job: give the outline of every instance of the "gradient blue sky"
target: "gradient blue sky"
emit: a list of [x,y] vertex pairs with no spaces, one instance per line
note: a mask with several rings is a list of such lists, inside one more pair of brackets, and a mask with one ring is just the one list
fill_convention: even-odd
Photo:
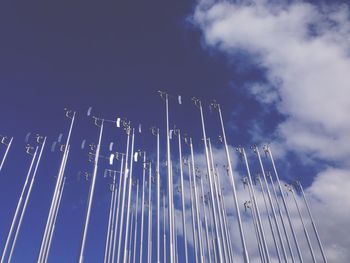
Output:
[[[0,84],[1,134],[15,137],[14,143],[0,177],[0,243],[2,249],[30,159],[25,155],[24,138],[27,132],[37,132],[48,136],[49,143],[40,166],[14,256],[14,262],[34,262],[39,248],[61,155],[50,151],[51,144],[60,133],[67,133],[69,122],[64,116],[63,108],[67,107],[77,111],[76,127],[73,131],[72,150],[66,173],[68,178],[50,256],[50,262],[74,262],[77,256],[89,184],[83,180],[78,180],[79,171],[92,171],[87,161],[86,152],[79,149],[82,139],[97,142],[98,131],[86,115],[86,111],[91,105],[95,115],[111,119],[123,115],[137,124],[143,123],[143,135],[136,138],[136,148],[155,149],[155,141],[148,131],[148,127],[155,125],[165,130],[164,105],[155,91],[161,90],[183,95],[183,105],[179,107],[174,100],[171,104],[171,122],[195,138],[196,153],[202,152],[199,114],[189,100],[193,95],[201,98],[206,106],[214,98],[222,105],[229,141],[232,146],[271,143],[275,146],[283,179],[289,182],[298,178],[310,191],[310,196],[320,200],[319,188],[312,188],[316,178],[330,177],[333,173],[341,173],[341,181],[347,179],[349,163],[347,156],[350,143],[344,134],[349,131],[348,118],[343,116],[349,105],[348,77],[343,69],[349,64],[348,39],[350,34],[349,9],[342,1],[256,1],[237,3],[206,1],[162,1],[154,0],[121,2],[73,1],[48,2],[42,1],[5,1],[0,6]],[[105,164],[103,160],[98,179],[85,262],[102,262],[108,203],[108,181],[102,177]],[[111,126],[107,128],[103,141],[105,155],[110,141],[115,141],[118,150],[123,150],[125,143],[123,133]],[[216,146],[219,129],[217,116],[205,108],[209,135]],[[327,246],[346,247],[349,241],[326,240]],[[338,249],[329,249],[335,259],[350,259],[349,251],[338,256]],[[318,215],[322,215],[330,203],[315,203]],[[293,89],[295,75],[300,81],[300,88]],[[336,218],[340,223],[350,218],[349,214],[339,218],[337,213]],[[326,228],[322,233],[332,229],[329,223],[319,223]],[[330,150],[333,141],[338,150]],[[163,154],[165,141],[163,136],[162,141]]]

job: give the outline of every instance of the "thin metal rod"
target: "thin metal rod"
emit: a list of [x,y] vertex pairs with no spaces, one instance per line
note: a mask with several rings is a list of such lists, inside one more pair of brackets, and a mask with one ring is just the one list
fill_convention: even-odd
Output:
[[131,261],[131,252],[132,246],[131,248],[132,244],[132,233],[133,229],[134,221],[135,212],[134,209],[130,209],[132,210],[131,213],[130,227],[129,236],[130,236],[129,243],[127,247],[127,254],[125,262],[129,262],[130,263]]
[[122,242],[122,235],[124,228],[124,215],[125,199],[127,182],[129,170],[128,169],[129,148],[130,130],[129,126],[126,131],[127,133],[127,148],[125,160],[124,176],[123,187],[122,198],[120,214],[120,222],[118,222],[119,228],[118,248],[117,253],[117,262],[121,262],[120,259],[120,254]]
[[204,192],[203,181],[202,177],[200,177],[201,191],[201,195],[203,210],[205,226],[205,232],[206,242],[208,254],[208,261],[211,263],[211,252],[209,238],[208,223],[205,208],[205,196]]
[[206,133],[205,128],[204,118],[202,106],[201,101],[199,101],[199,106],[201,118],[203,136],[205,152],[206,160],[207,171],[209,179],[210,186],[210,190],[213,216],[215,228],[216,240],[218,248],[218,254],[219,262],[224,262],[222,251],[221,243],[218,237],[219,237],[218,223],[216,217],[217,214],[216,207],[213,202],[215,201],[214,196],[213,184],[212,179],[212,175],[210,167],[210,163],[208,149]]
[[276,235],[275,237],[275,232],[273,227],[271,218],[268,207],[267,201],[265,195],[265,191],[260,177],[259,175],[255,178],[258,180],[260,187],[264,203],[266,212],[267,215],[270,228],[273,240],[277,254],[278,260],[279,262],[283,262],[281,260],[281,256],[277,242]]
[[108,258],[110,241],[111,230],[113,209],[114,199],[114,194],[116,190],[115,188],[116,186],[116,173],[114,172],[112,184],[112,189],[110,189],[111,193],[110,204],[108,221],[107,228],[107,235],[105,243],[104,259],[104,263],[106,263],[108,262]]
[[[275,208],[273,203],[270,191],[267,180],[265,171],[261,158],[260,154],[259,149],[256,145],[255,147],[254,145],[253,150],[257,155],[259,162],[265,185],[269,202],[271,209],[275,225],[279,239],[283,254],[284,261],[287,263],[288,262],[287,257],[287,255],[279,225],[277,219]],[[260,187],[263,189],[263,186]],[[279,259],[281,261],[280,256]],[[288,241],[289,243],[289,238]]]
[[[252,220],[254,227],[256,238],[257,240],[258,250],[261,262],[265,262],[265,258],[262,247],[261,238],[259,231],[257,222],[255,212],[253,207],[249,206],[246,208],[250,209],[251,213]],[[250,186],[247,187],[250,188]],[[251,197],[251,194],[250,195]]]
[[[52,237],[53,237],[54,229],[55,228],[57,215],[59,210],[63,192],[66,177],[64,177],[59,190],[59,198],[55,208],[53,220],[51,229],[50,230],[47,243],[47,247],[45,251],[44,258],[44,262],[47,262],[51,245]],[[69,154],[70,146],[68,145],[66,154],[64,162],[64,166],[63,170],[65,169],[67,162]]]
[[6,150],[1,162],[0,167],[0,173],[2,169],[7,156],[9,150],[11,146],[13,139],[13,137],[12,137],[9,142],[7,146]]
[[126,232],[124,248],[123,262],[126,263],[127,255],[127,248],[129,236],[130,215],[131,197],[132,188],[133,178],[133,170],[134,150],[134,142],[135,132],[133,127],[132,132],[132,140],[131,147],[130,162],[129,181],[128,197],[128,201],[126,215]]
[[136,256],[137,250],[136,252],[137,243],[137,239],[138,221],[138,212],[139,194],[139,180],[137,180],[136,198],[136,202],[135,219],[134,237],[134,242],[133,259],[132,263],[136,263]]
[[294,190],[291,186],[290,189],[289,189],[292,194],[292,196],[294,200],[299,216],[301,221],[305,236],[306,237],[310,252],[310,253],[312,257],[313,262],[316,263],[316,259],[315,256],[310,239],[309,235],[304,222],[303,217],[300,210],[297,200],[295,196]]
[[157,246],[157,263],[160,263],[160,146],[159,129],[157,129],[157,153],[156,172],[156,193],[157,197],[156,212],[156,236],[157,242],[156,240]]
[[172,205],[171,203],[172,199],[171,194],[172,190],[171,169],[171,155],[170,146],[169,125],[169,109],[168,94],[165,94],[166,108],[166,124],[167,144],[167,174],[168,178],[167,183],[168,181],[167,189],[168,187],[168,207],[169,227],[169,247],[170,263],[174,263],[175,254],[173,240],[173,232],[174,234],[173,228],[172,219],[171,221],[172,215]]
[[38,168],[42,155],[45,145],[46,141],[46,137],[44,137],[43,144],[42,142],[41,148],[35,167],[28,190],[26,196],[21,213],[18,223],[16,231],[14,237],[12,245],[8,259],[8,262],[11,262],[12,257],[16,243],[19,232],[22,225],[23,218],[25,214],[27,205],[30,197],[33,185],[34,184]]
[[74,112],[72,117],[66,142],[64,149],[64,151],[58,174],[54,191],[47,220],[43,237],[40,249],[38,258],[38,262],[44,262],[44,258],[46,258],[46,254],[47,254],[49,234],[52,230],[54,216],[54,212],[57,208],[59,195],[58,192],[61,187],[63,179],[65,168],[66,161],[68,153],[68,149],[70,142],[71,135],[74,123],[75,117],[75,112]]
[[143,261],[143,256],[142,258],[143,252],[143,248],[144,230],[144,214],[145,198],[146,180],[146,152],[143,152],[143,169],[142,180],[143,180],[142,184],[142,188],[141,213],[141,224],[140,243],[140,255],[139,262],[142,263]]
[[190,200],[191,206],[192,224],[193,239],[194,247],[194,252],[196,261],[194,262],[199,262],[198,258],[197,241],[197,233],[195,225],[195,214],[194,207],[193,192],[192,188],[193,188],[192,182],[191,169],[191,163],[192,162],[188,161],[188,169],[190,188]]
[[185,263],[188,263],[188,248],[187,239],[186,220],[186,214],[185,199],[184,178],[183,169],[182,152],[181,133],[179,129],[178,132],[178,138],[179,152],[179,156],[180,176],[181,192],[182,212],[182,216],[183,234],[184,238],[185,258]]
[[[117,185],[115,177],[116,177],[117,171],[113,171],[114,173],[114,183],[112,197],[112,209],[111,218],[110,229],[110,233],[108,237],[108,245],[107,262],[110,262],[111,260],[112,253],[113,247],[113,240],[115,229],[115,219],[116,213],[117,197],[118,191],[120,187],[120,183]],[[119,178],[121,179],[121,175]]]
[[210,157],[211,165],[212,168],[211,169],[213,177],[214,189],[214,193],[216,197],[216,204],[218,208],[218,218],[220,229],[220,233],[221,237],[222,238],[218,237],[222,243],[222,247],[224,252],[224,256],[225,262],[228,262],[228,254],[227,249],[225,241],[224,243],[225,238],[223,226],[222,211],[220,207],[219,200],[220,198],[218,190],[217,181],[216,179],[218,175],[216,174],[214,161],[213,157],[213,153],[211,144],[211,140],[208,138],[209,153]]
[[290,217],[290,213],[285,200],[284,192],[283,192],[279,177],[275,164],[273,156],[270,148],[267,146],[265,149],[265,151],[268,155],[270,158],[273,168],[277,181],[279,189],[281,194],[282,200],[287,216],[290,227],[294,240],[297,250],[298,255],[300,262],[303,262],[302,254],[301,253],[298,243],[297,237],[293,227],[292,222]]
[[244,263],[249,263],[249,257],[245,239],[243,226],[239,207],[237,194],[235,182],[233,175],[233,172],[232,165],[227,142],[225,129],[222,114],[222,112],[219,104],[217,104],[217,107],[219,114],[221,126],[223,138],[227,160],[229,176],[232,188],[232,192],[233,194],[235,207],[239,229],[240,236],[243,252]]
[[31,161],[26,177],[17,205],[14,216],[13,217],[9,232],[7,236],[7,237],[4,249],[3,250],[1,258],[1,263],[4,263],[8,247],[10,243],[15,225],[17,221],[18,214],[22,205],[23,197],[27,187],[28,181],[29,183],[30,176],[36,157],[38,149],[38,147],[36,147],[36,148]]
[[288,247],[291,257],[293,263],[295,262],[295,260],[292,248],[291,246],[289,234],[288,234],[282,213],[282,210],[279,203],[278,198],[277,192],[272,177],[270,173],[267,173],[267,176],[270,180],[272,187],[275,200],[275,201],[277,205],[279,215],[282,225],[287,242]]
[[124,185],[125,180],[123,171],[124,163],[124,155],[123,153],[120,166],[120,170],[119,174],[120,178],[119,177],[118,192],[118,202],[115,217],[113,237],[113,241],[112,248],[113,246],[112,253],[111,262],[114,263],[115,261],[115,257],[116,247],[117,243],[116,243],[118,227],[119,224],[118,223],[120,211],[121,199],[121,193],[123,188],[122,185]]
[[152,248],[151,244],[152,240],[152,200],[152,177],[151,179],[152,171],[152,164],[150,161],[149,166],[148,187],[148,235],[147,252],[148,250],[147,257],[148,261],[146,262],[151,263],[152,256],[151,253]]
[[94,167],[93,173],[92,180],[90,187],[88,199],[87,208],[85,217],[85,221],[83,229],[83,234],[81,242],[79,257],[79,263],[83,263],[84,261],[84,257],[86,240],[87,236],[89,223],[92,204],[94,193],[97,174],[98,165],[100,150],[102,138],[103,128],[103,119],[100,127],[100,131],[98,143],[95,156]]
[[262,223],[259,209],[256,197],[252,179],[248,162],[247,156],[245,152],[244,148],[240,148],[241,152],[244,159],[249,181],[251,187],[253,200],[253,206],[255,207],[258,224],[259,227],[261,232],[261,235],[263,243],[263,247],[266,257],[267,262],[271,262],[271,261],[265,235],[265,232]]
[[198,197],[197,189],[196,176],[195,166],[194,155],[192,140],[192,138],[190,138],[190,149],[191,153],[192,171],[193,179],[194,193],[195,209],[197,222],[198,238],[198,243],[200,255],[200,262],[204,262],[203,248],[202,245],[202,226],[200,218],[199,210]]
[[166,244],[167,244],[166,239],[166,210],[165,193],[163,196],[163,251],[164,263],[166,263],[167,259]]
[[62,186],[60,190],[60,192],[58,204],[57,208],[55,212],[55,215],[52,230],[49,237],[48,243],[47,252],[45,256],[45,262],[49,261],[48,260],[49,252],[51,247],[53,236],[54,231],[56,227],[56,225],[59,209],[61,202],[63,194],[64,186],[65,188],[66,177],[63,178]]
[[308,214],[310,218],[312,225],[314,231],[316,236],[317,240],[322,256],[324,263],[327,263],[327,259],[325,254],[324,251],[321,240],[318,233],[313,217],[308,203],[305,195],[304,190],[300,182],[297,182],[297,183],[300,188],[304,202],[308,212]]

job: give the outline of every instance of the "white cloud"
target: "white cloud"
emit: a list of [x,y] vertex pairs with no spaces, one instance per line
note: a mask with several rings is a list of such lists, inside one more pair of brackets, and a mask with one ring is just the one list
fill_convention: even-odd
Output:
[[[242,50],[251,54],[257,66],[266,69],[267,83],[257,83],[250,86],[248,91],[262,103],[270,107],[274,107],[287,118],[280,124],[275,132],[279,152],[294,151],[312,160],[335,161],[341,168],[329,168],[314,178],[314,182],[306,191],[330,262],[350,262],[350,241],[346,230],[350,220],[349,193],[350,179],[349,175],[350,137],[350,76],[349,72],[350,66],[350,29],[349,8],[346,4],[318,5],[297,1],[288,4],[285,2],[275,3],[265,0],[245,1],[240,4],[225,2],[203,1],[198,4],[192,19],[202,30],[205,42],[210,47],[231,55]],[[299,236],[303,235],[297,212],[293,207],[292,218]],[[231,229],[236,243],[240,243],[236,229]],[[239,199],[246,197],[246,193],[239,187]],[[303,249],[307,246],[305,238],[301,242]],[[312,234],[312,229],[309,220],[306,225]],[[314,250],[318,250],[313,235]],[[253,239],[253,233],[247,234]],[[307,214],[304,207],[302,213]],[[227,198],[231,198],[227,192]]]

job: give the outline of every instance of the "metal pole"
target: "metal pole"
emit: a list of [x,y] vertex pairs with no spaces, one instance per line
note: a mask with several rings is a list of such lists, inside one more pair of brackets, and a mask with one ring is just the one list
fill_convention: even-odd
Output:
[[117,258],[117,262],[120,262],[120,254],[122,239],[123,228],[124,214],[125,199],[126,191],[126,187],[128,176],[129,171],[128,168],[129,148],[130,128],[129,126],[125,128],[128,136],[127,141],[127,148],[125,160],[124,179],[123,185],[122,200],[120,214],[119,232],[118,247]]
[[295,262],[293,251],[290,242],[289,235],[286,228],[282,213],[282,210],[279,203],[277,194],[274,183],[272,177],[270,173],[267,173],[267,177],[269,177],[272,187],[274,195],[278,210],[280,218],[284,232],[287,242],[291,257],[293,263]]
[[118,201],[117,210],[115,216],[114,228],[113,237],[112,253],[111,262],[114,263],[115,261],[116,242],[118,226],[119,213],[120,209],[119,210],[121,203],[120,196],[123,188],[122,185],[122,184],[124,185],[123,175],[124,159],[124,154],[122,154],[122,158],[120,168],[119,176],[120,176],[119,180],[118,189]]
[[132,176],[133,168],[134,148],[134,139],[135,135],[134,128],[132,130],[132,142],[131,146],[130,163],[129,181],[128,200],[127,208],[126,221],[126,232],[124,249],[123,262],[126,263],[127,253],[127,247],[129,235],[129,227],[130,221],[129,223],[130,217],[130,211],[131,199],[132,183],[133,179]]
[[193,149],[192,138],[189,138],[190,142],[191,159],[192,165],[192,171],[193,179],[194,191],[195,207],[197,223],[198,233],[198,243],[200,255],[200,262],[204,262],[204,258],[202,244],[202,226],[199,213],[198,202],[198,198],[196,182],[196,175],[194,157],[194,153]]
[[[117,194],[120,187],[120,182],[117,187],[117,184],[116,179],[114,179],[114,183],[112,197],[112,212],[111,216],[110,233],[108,237],[108,245],[107,262],[110,262],[111,260],[113,245],[113,238],[115,230],[115,220],[116,212],[117,198]],[[113,171],[114,173],[114,177],[116,177],[117,171]],[[121,175],[120,178],[121,180]]]
[[41,148],[35,167],[28,190],[23,206],[19,220],[16,231],[14,237],[12,245],[8,259],[8,262],[11,262],[12,257],[16,243],[17,239],[22,223],[24,215],[26,210],[27,204],[29,200],[31,193],[33,185],[34,184],[38,168],[42,155],[45,145],[46,141],[46,137],[44,137]]
[[64,151],[57,178],[53,196],[52,199],[48,216],[42,241],[40,249],[38,258],[38,262],[44,262],[47,253],[49,233],[50,233],[52,228],[54,216],[54,211],[55,211],[58,204],[58,200],[59,196],[58,192],[61,186],[63,179],[65,169],[66,157],[68,154],[68,146],[70,142],[71,135],[74,123],[76,113],[74,111],[72,116],[69,115],[71,111],[67,111],[66,116],[71,119],[70,127],[69,130],[66,142],[64,149]]
[[[56,222],[57,216],[60,206],[62,196],[66,177],[64,177],[60,187],[59,194],[59,198],[57,204],[55,208],[53,220],[51,229],[50,230],[47,243],[47,248],[45,252],[43,260],[45,261],[43,262],[47,262],[51,244],[52,239]],[[70,147],[68,144],[68,147],[64,162],[64,168],[62,169],[65,169],[69,153],[69,149]]]
[[144,232],[144,211],[145,199],[145,195],[146,179],[145,181],[146,175],[146,154],[147,153],[143,152],[143,168],[142,181],[143,179],[142,186],[142,191],[141,216],[141,224],[140,243],[140,263],[143,261],[142,254],[143,256],[143,242],[144,236],[143,238]]
[[109,247],[111,231],[112,218],[113,208],[114,193],[116,189],[115,190],[116,184],[116,173],[114,173],[113,177],[112,188],[108,190],[112,191],[111,192],[110,206],[109,210],[109,214],[107,230],[107,235],[105,245],[104,259],[104,263],[107,263],[108,261]]
[[147,252],[148,250],[147,258],[148,258],[147,262],[150,263],[151,261],[152,256],[151,253],[152,245],[151,247],[152,237],[152,217],[152,213],[151,204],[152,206],[151,192],[152,178],[151,180],[152,168],[152,164],[150,161],[149,166],[149,170],[148,189],[148,243]]
[[166,209],[165,194],[163,196],[163,251],[164,263],[166,263],[166,256],[167,258],[166,251]]
[[136,198],[136,204],[135,221],[134,238],[134,242],[133,259],[132,263],[136,263],[136,252],[137,254],[136,247],[138,225],[138,214],[139,192],[139,180],[137,180]]
[[207,140],[204,121],[203,111],[201,101],[197,99],[194,99],[196,105],[199,107],[200,111],[202,127],[203,136],[205,152],[206,160],[207,171],[209,179],[210,186],[210,190],[212,206],[213,217],[214,221],[216,237],[217,237],[216,241],[217,241],[218,250],[219,262],[224,262],[224,260],[222,254],[222,250],[220,240],[218,239],[219,235],[218,224],[216,217],[217,212],[214,203],[214,193],[212,180],[212,176],[210,166],[209,156],[208,149]]
[[308,214],[310,218],[312,225],[314,231],[316,236],[317,240],[322,256],[324,262],[327,263],[327,261],[322,244],[316,227],[311,211],[306,198],[303,188],[300,182],[297,182],[297,183],[300,188],[304,202],[308,212]]
[[193,195],[192,184],[191,167],[191,163],[192,162],[188,161],[188,169],[190,188],[190,198],[191,206],[192,224],[193,235],[194,249],[195,257],[196,261],[194,262],[199,262],[198,259],[197,242],[197,236],[195,224],[195,215],[194,208]]
[[[257,241],[259,256],[260,256],[260,260],[261,262],[265,262],[265,259],[264,254],[262,249],[261,238],[259,233],[258,226],[256,220],[256,218],[254,210],[251,206],[251,201],[246,201],[244,204],[244,205],[246,209],[250,209],[251,213],[252,220],[254,227],[256,237]],[[251,187],[248,186],[249,189],[250,188]],[[249,190],[250,193],[250,189]],[[251,197],[251,194],[250,195]]]
[[182,211],[182,218],[183,232],[184,238],[185,258],[185,263],[188,263],[188,252],[186,224],[186,214],[184,190],[183,168],[182,153],[181,134],[180,130],[177,130],[178,134],[179,155],[180,177],[181,191]]
[[201,176],[200,180],[201,186],[201,193],[203,209],[205,225],[205,231],[206,241],[208,253],[208,258],[210,263],[212,262],[211,259],[211,253],[209,240],[209,236],[208,225],[206,213],[205,208],[205,198],[204,193],[203,180]]
[[[6,159],[7,155],[12,143],[13,139],[13,137],[12,137],[9,142],[7,146],[6,150],[0,165],[0,173],[1,171],[3,166]],[[6,143],[4,142],[5,138],[4,136],[2,143]]]
[[249,263],[249,257],[247,248],[245,240],[244,232],[238,202],[237,192],[236,190],[235,181],[233,176],[233,172],[231,160],[230,156],[227,142],[225,129],[221,110],[220,105],[214,102],[213,106],[218,109],[220,120],[223,138],[227,160],[229,176],[232,188],[233,195],[234,199],[235,207],[237,218],[238,223],[241,242],[243,251],[243,255],[245,263]]
[[311,243],[308,232],[305,226],[304,222],[299,206],[295,196],[294,189],[291,187],[289,187],[286,185],[287,186],[289,191],[291,192],[300,218],[305,235],[310,251],[310,253],[312,257],[313,262],[316,263],[316,259],[315,256]]
[[255,208],[257,216],[258,225],[261,231],[261,236],[262,238],[264,251],[266,256],[267,262],[271,262],[269,253],[267,245],[266,240],[265,234],[261,219],[258,204],[256,198],[255,192],[249,166],[246,154],[244,148],[240,148],[240,151],[244,159],[247,171],[248,177],[249,182],[251,187],[253,200],[253,204]]
[[34,163],[37,154],[38,148],[37,146],[36,149],[33,155],[30,166],[27,173],[24,185],[23,186],[22,191],[20,195],[12,222],[10,228],[9,233],[8,233],[5,245],[1,258],[1,263],[4,263],[6,255],[7,250],[10,242],[15,225],[17,220],[18,214],[20,210],[22,203],[23,198],[30,176]]
[[223,228],[222,211],[219,204],[220,200],[219,202],[220,197],[218,191],[217,182],[216,178],[218,175],[216,174],[212,150],[211,143],[210,139],[208,137],[208,142],[210,159],[211,163],[214,187],[214,193],[216,197],[216,202],[218,209],[218,214],[220,229],[220,234],[221,236],[220,241],[221,241],[223,245],[222,247],[223,247],[225,262],[228,262],[228,254],[226,244],[224,241],[225,237]]
[[94,193],[96,180],[98,164],[100,150],[102,137],[103,130],[104,120],[101,120],[99,139],[96,151],[95,158],[93,174],[89,192],[87,209],[86,212],[85,221],[83,230],[83,234],[80,248],[79,259],[79,263],[83,263],[84,262],[84,258],[85,246],[87,235],[89,223],[92,204]]
[[[253,150],[257,155],[259,162],[265,185],[269,202],[271,208],[274,221],[277,231],[281,246],[283,254],[284,260],[287,263],[287,255],[282,236],[277,219],[275,208],[273,203],[272,200],[270,191],[266,177],[265,169],[264,168],[261,158],[259,150],[257,146],[253,146]],[[282,260],[279,257],[280,261]],[[289,244],[289,240],[288,238],[288,242]],[[263,189],[262,185],[261,188]]]
[[157,250],[157,263],[160,263],[160,146],[159,129],[157,129],[157,154],[156,173],[156,193],[157,197],[156,212],[156,220],[157,222],[156,226]]
[[294,230],[291,220],[289,210],[286,203],[284,194],[282,188],[274,161],[271,150],[267,145],[265,148],[265,152],[269,155],[273,168],[278,184],[279,189],[281,194],[282,200],[287,216],[292,234],[297,250],[298,255],[300,262],[303,262],[303,260],[301,252],[298,244],[297,237]]
[[60,192],[58,204],[57,208],[55,212],[55,215],[52,230],[49,237],[48,244],[47,252],[45,256],[45,262],[49,261],[48,260],[49,252],[51,247],[53,235],[56,225],[58,213],[62,198],[63,194],[64,186],[65,188],[66,177],[64,177],[63,180],[62,186]]
[[169,126],[169,111],[168,94],[165,94],[166,108],[166,124],[167,144],[167,164],[168,186],[168,206],[169,226],[169,247],[170,263],[173,263],[175,254],[173,240],[173,227],[171,217],[172,219],[172,205],[171,203],[172,199],[171,195],[172,191],[171,168],[171,154],[170,147]]
[[127,245],[125,246],[129,248],[127,249],[126,249],[128,256],[127,254],[125,262],[129,262],[130,263],[131,261],[131,254],[132,238],[132,233],[134,221],[135,212],[132,208],[131,214],[130,227],[130,231],[129,235],[130,237],[128,247]]
[[281,262],[281,257],[279,249],[276,238],[274,229],[273,228],[272,222],[268,207],[262,182],[260,177],[259,175],[255,178],[258,180],[261,190],[262,196],[264,201],[265,209],[267,214],[269,225],[270,227],[273,240],[277,254],[278,258],[278,261]]

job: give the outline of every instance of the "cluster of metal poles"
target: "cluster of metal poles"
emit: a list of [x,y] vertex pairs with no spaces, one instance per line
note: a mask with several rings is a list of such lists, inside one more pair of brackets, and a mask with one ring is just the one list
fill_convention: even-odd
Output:
[[[196,98],[191,98],[201,120],[201,150],[194,152],[194,138],[187,135],[183,136],[180,129],[170,125],[169,106],[172,96],[164,92],[158,92],[164,102],[165,118],[166,155],[161,157],[160,142],[162,129],[151,127],[151,134],[155,137],[154,144],[155,151],[136,150],[135,142],[141,129],[125,119],[109,120],[92,116],[94,123],[99,130],[97,144],[90,144],[89,159],[93,165],[92,174],[85,174],[90,178],[90,182],[79,250],[77,258],[79,263],[85,262],[86,244],[89,240],[89,229],[96,183],[101,170],[99,166],[101,160],[106,158],[100,155],[105,125],[113,124],[125,131],[126,150],[111,152],[109,158],[110,169],[105,169],[105,174],[110,180],[109,212],[106,216],[105,239],[103,261],[107,263],[166,262],[174,263],[185,262],[253,262],[257,258],[262,262],[308,262],[308,258],[314,262],[327,262],[323,247],[302,186],[298,181],[295,185],[284,185],[279,176],[270,147],[265,145],[262,150],[268,156],[263,162],[258,145],[251,147],[259,167],[259,174],[253,177],[245,148],[237,148],[245,168],[244,177],[234,174],[230,149],[228,144],[220,105],[214,101],[209,107],[218,111],[218,122],[221,132],[219,137],[225,154],[225,158],[216,156],[210,139],[207,135],[202,101]],[[33,146],[28,144],[26,151],[32,158],[7,237],[2,251],[1,262],[11,262],[17,239],[47,138],[37,134]],[[62,157],[37,259],[41,263],[48,261],[51,246],[66,180],[65,173],[70,150],[70,141],[77,113],[66,109],[66,117],[71,120],[65,144],[60,144]],[[0,167],[1,172],[13,139],[0,137],[1,143],[5,148]],[[248,192],[248,200],[243,200],[239,195],[243,190]],[[292,214],[296,207],[298,221],[292,219]],[[272,168],[272,173],[265,168],[267,162]],[[302,236],[296,224],[303,229]],[[150,159],[151,155],[156,156],[154,161]],[[119,162],[116,167],[113,162]]]

